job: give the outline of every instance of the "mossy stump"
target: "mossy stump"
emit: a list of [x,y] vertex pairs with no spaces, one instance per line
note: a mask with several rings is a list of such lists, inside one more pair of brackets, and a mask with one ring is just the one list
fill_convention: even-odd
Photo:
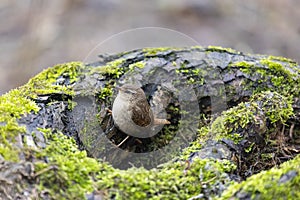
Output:
[[[217,47],[209,47],[171,48],[147,48],[106,56],[100,56],[98,61],[91,63],[72,62],[58,65],[45,70],[31,79],[27,84],[0,96],[0,199],[6,199],[195,199],[299,199],[300,171],[300,103],[299,99],[300,83],[300,66],[295,62],[286,58],[271,56],[243,54],[234,50]],[[150,101],[154,104],[159,100],[165,107],[165,113],[172,124],[161,129],[158,134],[150,138],[131,138],[119,147],[117,145],[127,136],[114,126],[112,118],[108,111],[116,94],[115,85],[130,82],[141,85]]]

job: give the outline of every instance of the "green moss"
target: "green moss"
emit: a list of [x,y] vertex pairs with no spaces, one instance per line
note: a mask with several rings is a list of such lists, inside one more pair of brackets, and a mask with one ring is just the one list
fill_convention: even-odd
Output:
[[39,109],[37,105],[32,101],[25,96],[26,92],[22,92],[23,90],[19,90],[15,89],[4,95],[0,96],[0,155],[4,157],[5,160],[15,161],[18,160],[18,154],[19,148],[14,144],[16,137],[20,134],[25,132],[25,127],[19,126],[16,120],[23,115],[32,111],[36,113]]
[[194,84],[203,85],[205,81],[204,76],[205,76],[207,72],[198,68],[196,69],[190,69],[186,68],[186,64],[185,63],[181,63],[180,66],[180,68],[175,70],[176,73],[178,74],[182,74],[186,75],[187,79],[187,83],[190,84]]
[[287,78],[292,77],[293,74],[288,70],[280,63],[279,62],[275,62],[269,59],[262,59],[260,62],[260,63],[269,67],[269,69],[277,74],[284,75],[286,75]]
[[113,78],[118,78],[122,75],[124,74],[124,69],[122,67],[123,62],[124,64],[125,59],[119,59],[112,61],[106,64],[105,66],[101,66],[93,68],[90,70],[90,74],[98,73],[100,74],[109,76]]
[[[284,124],[293,114],[292,101],[291,97],[285,97],[279,94],[280,93],[265,91],[267,92],[260,93],[253,96],[252,99],[258,101],[262,103],[262,110],[265,114],[268,119],[274,124],[274,123],[279,122]],[[253,106],[257,106],[254,103]]]
[[[267,171],[264,171],[258,174],[251,176],[247,180],[240,183],[236,183],[230,186],[222,195],[221,199],[231,199],[236,193],[240,193],[249,194],[251,197],[251,199],[264,199],[268,200],[277,199],[300,199],[300,193],[299,189],[300,183],[300,170],[299,166],[300,160],[299,154],[297,157],[290,161],[284,163],[278,168],[273,168]],[[296,176],[284,182],[280,182],[280,180],[286,173],[294,171],[296,172]]]
[[[180,158],[183,160],[188,160],[188,159],[192,153],[200,151],[202,148],[202,144],[204,143],[200,142],[204,139],[202,138],[206,138],[206,134],[208,133],[208,129],[204,130],[204,128],[206,128],[207,127],[202,127],[203,129],[200,129],[199,132],[200,133],[198,137],[195,141],[191,142],[190,146],[184,149],[182,153],[181,154]],[[205,131],[205,134],[204,132]],[[202,134],[204,135],[201,135]]]
[[84,65],[80,62],[70,62],[68,63],[60,64],[42,71],[39,75],[32,78],[24,87],[24,91],[26,91],[28,95],[34,98],[38,95],[56,93],[60,93],[72,95],[73,93],[72,87],[70,85],[69,87],[67,83],[61,83],[57,82],[60,76],[61,77],[67,78],[70,84],[76,82],[84,67]]
[[18,161],[19,159],[18,152],[19,154],[19,146],[18,148],[15,144],[15,140],[18,134],[23,133],[26,131],[25,127],[18,126],[17,122],[14,120],[8,120],[5,125],[2,126],[1,124],[0,129],[0,154],[5,160],[12,161]]
[[229,67],[240,67],[238,68],[242,67],[242,69],[247,69],[251,67],[254,67],[255,65],[255,63],[253,63],[245,61],[238,61],[240,62],[231,63],[230,62]]
[[219,139],[226,138],[230,139],[236,143],[238,143],[242,138],[243,137],[236,132],[239,127],[245,128],[249,123],[255,121],[253,108],[249,106],[250,105],[244,103],[240,103],[239,105],[228,110],[222,113],[222,115],[215,120],[211,125],[210,129],[210,133],[216,136],[217,141]]
[[56,65],[43,71],[37,76],[31,79],[31,83],[32,82],[44,81],[45,80],[50,83],[56,83],[58,78],[61,77],[68,77],[70,81],[70,83],[73,83],[77,81],[78,79],[78,75],[83,68],[85,66],[80,62],[68,62],[70,63],[65,63]]
[[[250,124],[255,124],[260,125],[261,123],[256,115],[262,111],[265,115],[266,119],[270,121],[274,125],[278,122],[285,123],[293,114],[292,102],[290,98],[286,98],[275,92],[272,93],[268,91],[264,91],[266,92],[259,93],[253,96],[248,103],[241,103],[237,106],[223,112],[221,116],[217,117],[210,126],[202,127],[199,131],[199,137],[201,137],[201,142],[213,136],[216,140],[220,139],[227,138],[237,143],[244,137],[238,133],[239,127],[244,128]],[[257,101],[262,104],[259,106],[257,105]],[[246,151],[250,151],[250,149],[246,149]]]
[[218,46],[208,46],[206,50],[206,51],[211,52],[222,52],[235,53],[233,54],[239,53],[239,52],[233,49],[229,48],[225,48]]
[[[197,195],[202,191],[202,183],[211,180],[210,184],[212,185],[215,183],[213,179],[220,181],[220,180],[227,176],[222,176],[223,172],[228,172],[233,169],[233,165],[226,161],[224,162],[218,162],[206,159],[204,160],[195,159],[190,168],[185,170],[187,166],[179,162],[165,164],[162,169],[158,169],[146,170],[142,168],[131,168],[125,171],[117,170],[110,171],[108,172],[104,171],[99,175],[99,179],[97,183],[98,187],[98,190],[106,191],[109,198],[118,199],[187,199]],[[229,181],[225,178],[224,180]]]
[[113,93],[113,91],[111,87],[109,86],[105,86],[107,87],[102,88],[98,96],[100,99],[104,100],[108,97],[110,97]]
[[297,76],[295,75],[300,73],[300,69],[298,63],[293,60],[286,58],[282,57],[268,56],[268,59],[274,61],[274,62],[278,62],[282,64],[283,66],[284,64],[284,69],[286,68],[290,69],[287,71],[291,73],[290,74],[294,77],[295,77]]
[[[295,62],[288,59],[281,58],[270,56],[262,59],[258,62],[260,63],[244,62],[245,61],[240,62],[232,63],[228,66],[233,67],[237,67],[243,72],[250,75],[252,77],[256,78],[258,83],[263,83],[259,86],[253,86],[253,82],[245,82],[245,90],[249,89],[253,90],[254,88],[254,93],[257,93],[266,90],[276,91],[286,96],[292,95],[297,96],[300,94],[300,82],[299,75],[300,71],[297,66]],[[272,84],[272,87],[267,86]]]
[[[240,126],[244,126],[245,127],[247,123],[251,120],[252,116],[250,112],[246,113],[246,115],[243,115],[241,110],[237,109],[232,109],[227,112],[226,112],[224,116],[219,117],[212,123],[210,133],[214,135],[216,140],[220,140],[224,138],[227,138],[231,140],[235,143],[237,144],[242,138],[242,136],[235,132],[238,128]],[[237,116],[232,116],[229,114],[234,112],[237,112],[235,113],[239,115]],[[243,120],[240,124],[239,119]]]
[[60,133],[52,133],[47,129],[38,129],[44,132],[47,138],[48,144],[46,148],[36,152],[36,158],[42,160],[46,157],[48,162],[41,161],[35,162],[35,173],[39,186],[39,191],[48,192],[53,199],[84,199],[86,193],[92,192],[93,190],[102,191],[106,198],[123,199],[186,199],[201,193],[202,189],[202,183],[209,182],[209,185],[218,184],[218,182],[229,182],[229,179],[223,175],[226,172],[231,172],[236,167],[228,161],[201,160],[195,159],[189,168],[184,162],[170,162],[165,164],[158,169],[147,170],[143,168],[132,168],[125,170],[114,169],[109,165],[102,161],[98,162],[96,159],[88,158],[85,151],[78,150],[74,140]]
[[19,90],[16,89],[12,90],[8,93],[4,95],[0,96],[0,122],[6,122],[11,119],[14,119],[19,118],[23,115],[32,111],[33,111],[37,112],[39,109],[37,105],[31,100],[24,95],[23,90]]
[[78,103],[69,99],[68,100],[68,108],[69,110],[73,110],[73,109],[77,104]]
[[[260,63],[268,67],[268,68],[270,72],[266,71],[261,72],[262,76],[267,77],[271,77],[271,81],[276,88],[277,86],[276,90],[281,92],[282,94],[287,95],[298,95],[299,93],[299,78],[296,77],[299,76],[299,70],[294,72],[290,71],[286,66],[283,66],[283,64],[276,61],[271,60],[270,57],[267,59],[261,59]],[[287,66],[294,70],[294,64],[286,63],[290,66]]]
[[[277,122],[284,124],[293,114],[292,102],[291,98],[283,96],[275,92],[265,91],[260,93],[255,94],[250,100],[250,102],[243,102],[236,106],[223,112],[221,116],[217,117],[210,125],[201,127],[198,132],[197,140],[193,142],[190,146],[183,151],[182,156],[183,159],[187,159],[190,154],[198,151],[201,149],[202,145],[207,139],[212,138],[219,140],[226,138],[231,140],[237,144],[246,136],[240,134],[240,128],[244,129],[245,128],[250,125],[251,126],[256,125],[264,129],[263,125],[259,116],[262,111],[264,114],[264,119],[269,121],[271,125],[276,126]],[[251,144],[244,152],[250,152],[254,144]],[[258,103],[260,104],[258,107]]]
[[192,84],[196,83],[196,80],[194,78],[190,77],[187,82],[188,84]]
[[[105,100],[113,94],[113,90],[112,90],[115,85],[115,83],[114,79],[116,79],[123,75],[125,72],[125,70],[123,66],[125,59],[119,59],[112,61],[103,66],[94,67],[90,68],[90,70],[89,74],[100,74],[106,76],[110,79],[100,91],[97,95],[101,100]],[[143,67],[143,63],[141,62],[137,62],[139,63],[135,63],[136,65],[133,64],[128,67],[133,69],[135,67],[139,67],[139,68]]]
[[35,172],[38,177],[39,191],[48,191],[53,199],[84,199],[86,193],[93,191],[94,187],[93,182],[94,184],[93,178],[95,178],[96,174],[105,164],[99,164],[94,158],[88,158],[85,151],[79,151],[74,140],[67,137],[60,133],[51,133],[51,131],[47,129],[39,129],[44,132],[48,141],[47,147],[36,153],[38,159],[42,159],[47,158],[48,162],[46,163],[43,161],[34,163],[35,165]]
[[195,45],[197,46],[192,46],[191,49],[203,49],[203,47],[199,45]]
[[273,60],[284,62],[293,64],[297,65],[297,64],[294,60],[287,58],[279,56],[269,56],[268,59]]
[[72,62],[54,66],[54,67],[47,69],[42,72],[37,76],[31,79],[27,84],[0,97],[0,122],[2,123],[0,127],[0,154],[7,160],[14,161],[18,160],[19,147],[15,144],[15,140],[18,135],[26,132],[26,128],[17,124],[17,119],[26,114],[32,112],[37,112],[40,108],[29,98],[34,98],[38,96],[36,95],[55,93],[61,93],[72,94],[72,89],[65,84],[61,84],[57,82],[58,77],[63,77],[71,83],[77,81],[77,77],[83,67],[82,63],[76,62]]
[[143,51],[146,57],[147,56],[154,56],[161,52],[164,52],[168,50],[177,50],[175,49],[179,50],[179,48],[163,47],[159,47],[161,48],[144,48]]
[[245,149],[243,150],[247,153],[250,153],[252,151],[255,144],[253,141],[249,146],[249,147]]
[[25,85],[17,89],[13,90],[6,94],[0,97],[0,124],[1,122],[0,131],[0,154],[7,160],[14,161],[18,160],[19,147],[15,144],[15,140],[18,135],[26,132],[26,128],[17,124],[17,119],[28,113],[33,112],[37,112],[39,109],[35,102],[30,99],[42,94],[61,93],[72,94],[73,92],[71,88],[65,83],[60,84],[56,81],[60,78],[58,77],[63,77],[69,81],[69,83],[74,83],[79,78],[77,78],[81,71],[83,67],[82,63],[76,62],[71,62],[69,63],[61,64],[45,70],[38,75],[33,78]]
[[140,61],[129,65],[129,70],[133,71],[136,67],[137,68],[141,69],[145,67],[145,62],[144,61]]

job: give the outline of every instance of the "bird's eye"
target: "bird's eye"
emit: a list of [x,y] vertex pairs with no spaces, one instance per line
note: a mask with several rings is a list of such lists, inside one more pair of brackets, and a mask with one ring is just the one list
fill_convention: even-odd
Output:
[[137,92],[133,90],[125,90],[124,92],[128,94],[135,94]]

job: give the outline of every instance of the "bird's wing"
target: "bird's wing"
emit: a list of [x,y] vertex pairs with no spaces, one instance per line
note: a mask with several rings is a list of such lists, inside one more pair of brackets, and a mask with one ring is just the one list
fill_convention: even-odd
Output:
[[135,105],[133,105],[132,110],[132,118],[131,118],[134,123],[139,126],[144,127],[145,127],[151,124],[152,118],[152,111],[148,102],[145,102],[145,100],[139,100],[141,101],[137,101]]

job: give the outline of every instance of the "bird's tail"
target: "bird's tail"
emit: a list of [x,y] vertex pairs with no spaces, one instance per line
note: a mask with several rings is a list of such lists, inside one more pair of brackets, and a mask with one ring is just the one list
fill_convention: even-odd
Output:
[[166,119],[159,119],[155,118],[154,121],[154,125],[160,125],[171,124],[171,122]]

